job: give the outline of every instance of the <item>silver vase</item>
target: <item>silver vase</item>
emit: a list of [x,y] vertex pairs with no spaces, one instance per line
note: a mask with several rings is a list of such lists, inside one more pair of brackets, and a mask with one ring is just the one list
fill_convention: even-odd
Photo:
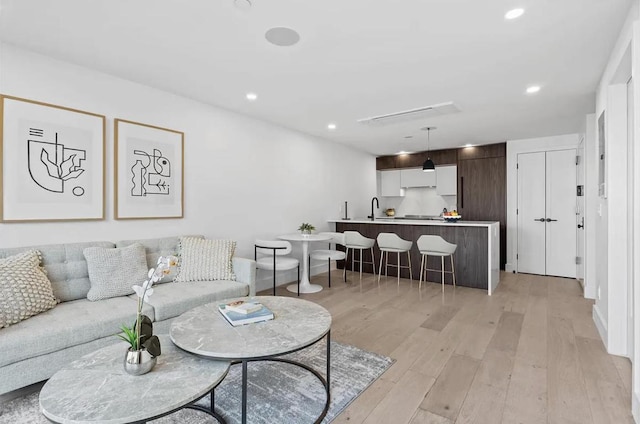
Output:
[[146,349],[138,350],[134,350],[128,349],[125,356],[124,363],[124,368],[127,373],[131,375],[137,376],[145,374],[152,370],[156,364],[157,358],[152,356]]

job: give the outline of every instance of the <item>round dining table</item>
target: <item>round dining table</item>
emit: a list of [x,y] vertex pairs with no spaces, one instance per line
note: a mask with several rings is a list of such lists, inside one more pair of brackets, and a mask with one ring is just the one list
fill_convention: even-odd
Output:
[[[331,236],[322,234],[298,234],[289,234],[278,236],[279,239],[294,242],[300,242],[302,245],[302,270],[299,287],[299,293],[315,293],[321,291],[323,287],[317,284],[311,284],[309,280],[309,255],[308,250],[310,242],[314,242],[327,241],[331,240]],[[294,284],[287,286],[287,290],[291,292],[298,293],[298,284]]]

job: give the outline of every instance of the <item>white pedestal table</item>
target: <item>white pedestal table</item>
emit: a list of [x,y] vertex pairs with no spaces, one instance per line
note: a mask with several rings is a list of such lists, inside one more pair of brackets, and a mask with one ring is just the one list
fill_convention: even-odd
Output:
[[[279,239],[294,242],[300,242],[302,245],[302,273],[299,288],[299,293],[313,293],[320,292],[323,288],[321,285],[311,284],[309,280],[309,256],[308,252],[309,242],[327,241],[331,240],[331,235],[313,234],[288,234],[284,235],[278,236]],[[288,286],[287,285],[287,290],[294,293],[298,293],[298,284],[293,284]]]

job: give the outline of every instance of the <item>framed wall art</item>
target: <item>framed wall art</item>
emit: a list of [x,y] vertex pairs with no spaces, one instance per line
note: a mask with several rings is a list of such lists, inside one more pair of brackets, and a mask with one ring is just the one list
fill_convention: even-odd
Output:
[[183,214],[184,136],[182,132],[124,120],[116,119],[114,123],[115,145],[115,219],[183,218]]
[[81,220],[104,220],[105,116],[60,106],[4,95],[0,95],[0,195],[0,222]]

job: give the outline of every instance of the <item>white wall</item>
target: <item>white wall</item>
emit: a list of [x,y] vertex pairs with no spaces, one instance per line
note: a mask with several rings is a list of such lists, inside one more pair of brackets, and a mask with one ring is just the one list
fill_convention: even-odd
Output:
[[[596,247],[595,252],[590,252],[595,258],[587,257],[587,262],[595,262],[596,287],[595,289],[596,301],[593,314],[596,325],[609,352],[620,355],[627,355],[627,290],[628,264],[626,250],[628,237],[627,224],[628,207],[627,202],[627,140],[626,81],[632,74],[634,58],[631,49],[634,25],[638,18],[638,5],[635,1],[627,17],[603,74],[596,93],[596,122],[605,109],[605,162],[606,196],[599,196],[595,205],[595,210],[587,211],[595,216],[595,240],[587,239],[587,244],[594,243]],[[586,172],[598,174],[597,160],[599,137],[596,131],[596,141],[592,147],[595,151],[596,163],[591,163],[592,168]]]
[[577,147],[580,140],[580,134],[569,134],[555,136],[538,138],[515,140],[507,140],[507,255],[505,269],[508,272],[517,271],[517,264],[516,260],[517,248],[517,213],[516,215],[518,193],[517,188],[517,155],[521,153],[560,150]]
[[[597,281],[596,296],[593,317],[609,353],[631,356],[633,366],[632,393],[632,412],[637,423],[640,419],[640,339],[640,296],[636,288],[630,312],[627,307],[629,303],[630,287],[637,287],[637,281],[631,281],[634,275],[629,273],[627,248],[631,241],[635,246],[635,263],[639,263],[637,254],[640,241],[637,231],[631,235],[627,228],[629,221],[626,214],[634,216],[634,226],[639,222],[637,205],[628,205],[628,191],[631,186],[636,194],[640,185],[637,173],[631,181],[627,174],[627,164],[632,165],[635,170],[640,169],[640,157],[636,149],[634,161],[628,161],[625,81],[632,75],[637,88],[640,77],[638,73],[640,62],[640,42],[639,1],[634,1],[602,76],[597,91],[595,116],[599,117],[606,108],[606,134],[605,138],[606,160],[607,197],[599,197],[595,206],[596,226],[595,243],[597,247],[594,258],[587,258],[595,261]],[[632,94],[635,107],[633,145],[638,146],[640,142],[640,112],[637,107],[640,103],[640,92],[636,88]],[[633,315],[633,352],[628,351],[627,335],[628,311]],[[593,169],[586,171],[597,173],[596,163]],[[597,152],[597,139],[594,148]]]
[[[80,241],[129,239],[200,233],[212,238],[230,238],[238,241],[237,256],[253,258],[253,242],[255,238],[275,237],[279,234],[295,232],[301,222],[311,222],[320,230],[330,229],[327,219],[340,217],[344,201],[349,201],[350,216],[366,216],[370,199],[376,193],[375,160],[373,156],[327,140],[317,138],[142,85],[22,50],[6,44],[0,44],[0,93],[102,114],[107,117],[106,220],[95,222],[38,223],[0,223],[0,247]],[[183,219],[119,221],[113,220],[113,118],[121,118],[185,132],[185,202]],[[271,283],[264,280],[258,288],[268,288]]]
[[597,126],[595,114],[588,114],[585,119],[585,125],[584,129],[585,139],[584,143],[585,169],[585,207],[584,211],[585,221],[585,270],[584,297],[591,299],[595,299],[596,295],[596,247],[596,226],[598,198],[598,177],[597,173],[598,165]]

